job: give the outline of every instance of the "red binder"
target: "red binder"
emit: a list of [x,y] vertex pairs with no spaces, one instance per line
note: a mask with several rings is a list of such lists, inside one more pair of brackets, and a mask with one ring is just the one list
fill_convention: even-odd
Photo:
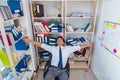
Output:
[[[13,41],[11,33],[7,33],[6,35],[8,42],[9,46],[12,46],[13,45]],[[2,35],[0,33],[0,39],[2,42],[2,43],[4,47],[4,43]]]

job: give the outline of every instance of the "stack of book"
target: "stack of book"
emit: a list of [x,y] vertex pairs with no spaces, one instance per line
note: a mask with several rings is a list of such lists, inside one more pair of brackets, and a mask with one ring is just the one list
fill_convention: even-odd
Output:
[[0,6],[0,21],[9,20],[7,19],[12,19],[13,17],[12,13],[9,7],[10,6]]
[[71,39],[67,39],[66,42],[67,45],[76,45],[77,43],[76,39],[74,38],[69,38]]
[[38,32],[48,32],[46,33],[51,32],[62,32],[62,28],[61,24],[57,21],[55,21],[49,25],[47,27],[47,23],[44,21],[40,22],[35,22],[34,27],[35,25],[35,30]]
[[48,44],[48,34],[36,34],[37,40],[39,42]]
[[48,27],[46,22],[44,21],[40,22],[35,22],[35,30],[38,32],[50,32],[49,28]]

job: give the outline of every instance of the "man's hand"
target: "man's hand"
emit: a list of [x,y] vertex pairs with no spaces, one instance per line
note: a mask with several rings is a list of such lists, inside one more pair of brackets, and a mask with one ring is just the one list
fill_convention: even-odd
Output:
[[21,39],[28,43],[31,43],[37,46],[41,46],[43,44],[40,42],[38,42],[25,37]]
[[86,44],[86,47],[91,47],[92,45],[92,43],[90,42]]
[[93,43],[89,42],[88,43],[84,45],[80,45],[80,48],[84,49],[82,48],[87,48],[92,46],[92,44]]
[[30,42],[34,41],[28,38],[25,37],[21,39],[28,43],[32,43]]

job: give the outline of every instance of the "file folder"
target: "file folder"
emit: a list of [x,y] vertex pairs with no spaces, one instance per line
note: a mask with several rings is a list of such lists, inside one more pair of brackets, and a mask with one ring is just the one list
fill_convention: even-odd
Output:
[[7,3],[10,8],[12,12],[12,14],[20,14],[18,15],[23,16],[23,12],[21,2],[20,0],[15,0],[17,1],[13,0],[8,0]]
[[25,42],[21,39],[15,44],[16,50],[28,50],[29,48],[29,44]]

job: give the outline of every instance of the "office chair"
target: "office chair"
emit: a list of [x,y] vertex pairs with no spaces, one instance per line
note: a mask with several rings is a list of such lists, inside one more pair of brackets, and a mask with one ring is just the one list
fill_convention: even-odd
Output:
[[[45,65],[44,68],[43,77],[44,79],[49,69],[51,62],[52,56],[51,52],[49,55],[49,59]],[[68,69],[66,71],[68,75],[69,78],[70,68],[68,60],[67,63],[65,67],[65,69]],[[58,76],[57,78],[56,76],[55,80],[59,80]]]

